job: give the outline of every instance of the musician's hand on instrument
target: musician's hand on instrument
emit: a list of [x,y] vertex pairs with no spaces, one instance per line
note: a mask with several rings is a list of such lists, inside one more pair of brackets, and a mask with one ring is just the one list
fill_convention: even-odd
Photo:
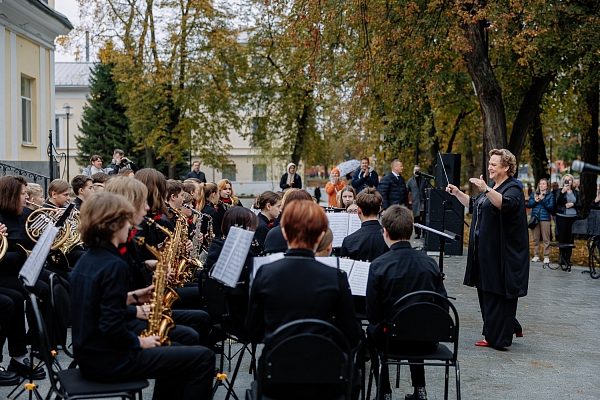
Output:
[[479,179],[477,178],[470,178],[469,181],[470,182],[476,186],[477,186],[481,193],[485,191],[487,187],[487,183],[483,179],[483,175],[480,175]]
[[450,184],[448,184],[446,188],[446,191],[450,194],[455,196],[460,190],[457,186]]
[[145,263],[146,268],[151,271],[155,271],[156,267],[158,263],[158,260],[146,260]]
[[160,337],[158,336],[154,336],[144,337],[138,336],[138,339],[140,344],[140,348],[144,349],[151,348],[159,347],[161,346]]
[[7,236],[7,229],[6,225],[5,225],[1,223],[0,224],[0,234],[6,236]]
[[172,281],[175,277],[175,274],[173,270],[172,270],[170,266],[167,271],[167,279],[168,281]]
[[192,241],[188,239],[188,240],[185,245],[185,250],[188,255],[191,250],[192,250],[193,246],[193,242]]
[[135,304],[146,303],[150,302],[152,296],[152,292],[154,288],[154,284],[144,288],[137,289],[133,291],[128,293],[127,298],[127,304]]
[[136,306],[136,318],[139,319],[144,320],[148,320],[151,308],[149,304],[146,304],[142,305]]

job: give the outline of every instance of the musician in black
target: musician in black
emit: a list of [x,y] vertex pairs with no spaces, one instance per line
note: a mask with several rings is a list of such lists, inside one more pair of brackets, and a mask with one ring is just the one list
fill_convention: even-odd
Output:
[[202,346],[182,346],[162,347],[158,336],[140,337],[126,327],[126,306],[136,301],[143,303],[151,300],[149,290],[141,290],[131,293],[127,292],[129,267],[118,251],[118,246],[126,242],[129,235],[130,222],[136,211],[126,198],[112,193],[103,193],[94,196],[84,203],[81,212],[81,236],[89,250],[79,261],[72,273],[71,310],[74,356],[83,374],[89,379],[106,382],[113,382],[147,378],[155,379],[154,399],[210,399],[215,359],[212,351]]
[[261,342],[281,326],[291,321],[307,318],[320,319],[334,324],[344,333],[352,347],[358,346],[361,330],[356,318],[350,290],[346,274],[337,269],[328,267],[314,259],[314,253],[328,226],[328,221],[323,209],[311,200],[298,200],[287,205],[281,221],[282,231],[289,244],[284,259],[263,266],[258,270],[251,289],[246,327],[251,340],[255,342]]
[[[434,291],[446,297],[446,293],[443,283],[443,278],[435,261],[424,253],[412,249],[410,239],[413,229],[413,220],[410,212],[406,207],[395,205],[389,207],[382,218],[383,234],[384,240],[390,248],[389,252],[377,258],[371,263],[367,287],[367,316],[370,324],[368,328],[368,336],[371,344],[382,350],[385,343],[385,334],[383,330],[388,314],[394,303],[405,295],[416,291],[425,290]],[[438,343],[392,343],[396,346],[389,349],[390,353],[415,354],[427,354],[435,351]],[[424,366],[410,365],[414,393],[406,395],[406,399],[426,399]],[[392,396],[387,367],[382,372],[382,394]],[[372,359],[376,359],[376,353],[372,352]]]
[[255,238],[263,249],[264,247],[265,239],[270,230],[277,225],[275,220],[279,217],[281,211],[282,197],[277,193],[270,191],[266,191],[257,197],[254,204],[254,208],[260,210],[258,217],[258,226],[255,233]]
[[[269,230],[265,239],[263,249],[265,254],[284,252],[288,249],[288,244],[282,233],[280,224]],[[281,214],[283,214],[286,205],[291,203],[292,201],[301,200],[312,200],[312,196],[305,190],[301,189],[292,188],[285,192],[281,201]]]
[[378,220],[378,215],[381,209],[382,201],[381,195],[373,188],[367,188],[360,192],[357,197],[358,215],[362,223],[360,229],[345,238],[342,244],[340,256],[362,261],[372,261],[389,250],[381,234],[381,226]]
[[[30,302],[28,294],[23,287],[18,276],[21,269],[27,258],[26,250],[32,250],[35,244],[27,234],[26,229],[26,220],[33,211],[26,207],[27,194],[26,189],[27,182],[20,176],[5,176],[0,179],[0,222],[4,224],[8,242],[7,251],[0,262],[0,292],[10,297],[16,305],[14,313],[23,312],[23,298]],[[9,352],[12,358],[8,367],[8,371],[14,372],[23,377],[26,377],[30,367],[27,355],[24,320],[19,321],[13,321],[11,327],[2,325],[2,333],[7,335],[9,339]],[[50,273],[43,269],[38,280],[33,287],[27,288],[39,298],[38,306],[45,316],[49,302],[49,288],[47,283]],[[45,375],[45,370],[41,367],[35,370],[34,379],[43,379]],[[32,313],[28,311],[27,316],[30,326],[35,326],[35,318]],[[32,332],[30,334],[34,347],[38,344],[37,335]],[[16,297],[11,294],[17,292]],[[13,329],[19,333],[14,334]]]
[[92,178],[85,175],[77,175],[71,180],[71,185],[76,196],[74,200],[75,208],[80,211],[82,203],[92,195],[94,194],[93,182]]
[[217,210],[218,206],[219,195],[218,186],[214,183],[210,182],[202,185],[200,192],[200,203],[199,207],[204,215],[201,227],[201,231],[204,236],[204,244],[207,249],[208,245],[210,239],[207,234],[211,228],[214,237],[218,238],[222,236],[221,227],[222,221]]

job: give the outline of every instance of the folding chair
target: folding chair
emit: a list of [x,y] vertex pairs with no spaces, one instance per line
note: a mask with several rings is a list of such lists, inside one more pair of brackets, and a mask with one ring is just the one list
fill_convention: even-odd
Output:
[[304,319],[290,322],[277,329],[266,341],[259,364],[258,378],[246,392],[246,400],[335,400],[350,399],[352,387],[353,355],[347,340],[341,331],[328,322],[315,319]]
[[31,302],[37,326],[37,330],[40,341],[40,347],[41,357],[48,368],[48,374],[51,385],[50,390],[46,398],[50,399],[53,392],[60,398],[68,400],[73,399],[84,399],[118,397],[136,400],[136,393],[142,400],[142,390],[148,386],[148,380],[141,380],[126,382],[105,383],[97,382],[86,379],[78,368],[63,370],[58,370],[53,359],[55,351],[51,349],[48,334],[37,304],[36,297],[34,294],[30,294]]
[[[446,297],[431,291],[417,291],[404,296],[393,305],[386,324],[386,337],[384,349],[377,349],[380,361],[378,381],[377,399],[382,399],[381,386],[381,369],[388,365],[398,365],[396,388],[399,384],[400,365],[441,366],[445,367],[445,382],[444,399],[448,400],[449,370],[450,365],[455,367],[457,399],[461,399],[460,388],[460,370],[457,358],[459,326],[458,314],[453,304]],[[435,352],[428,354],[411,355],[392,353],[388,350],[396,342],[439,342]],[[406,361],[404,360],[422,359],[424,362]],[[442,343],[451,343],[451,349]],[[447,310],[446,305],[451,312]]]
[[[228,292],[228,288],[213,279],[207,278],[202,285],[202,294],[207,312],[219,322],[214,328],[222,331],[223,335],[222,343],[223,347],[223,353],[220,358],[220,372],[223,372],[225,357],[229,363],[229,371],[231,371],[231,360],[238,355],[238,359],[231,380],[222,380],[218,379],[215,384],[214,393],[220,385],[225,385],[227,389],[225,400],[229,400],[232,395],[236,400],[238,398],[233,389],[245,352],[248,351],[251,356],[251,363],[249,373],[253,373],[256,379],[256,364],[255,360],[256,352],[256,345],[247,340],[244,333],[239,331],[232,322],[229,305]],[[225,356],[225,340],[235,341],[242,344],[242,348],[232,355],[231,352],[231,341],[228,348],[229,354]]]

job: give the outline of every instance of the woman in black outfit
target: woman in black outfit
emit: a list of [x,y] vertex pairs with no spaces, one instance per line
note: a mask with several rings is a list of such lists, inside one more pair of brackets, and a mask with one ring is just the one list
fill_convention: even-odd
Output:
[[[0,291],[0,293],[10,296],[15,306],[15,318],[17,313],[22,313],[22,297],[29,301],[29,297],[18,277],[20,271],[27,258],[27,254],[23,249],[32,250],[35,244],[27,235],[25,223],[32,210],[26,207],[27,196],[26,191],[27,182],[20,176],[5,176],[0,181],[0,222],[6,225],[6,231],[8,242],[7,252],[0,262],[0,288],[8,290]],[[9,364],[8,371],[14,372],[25,378],[29,370],[29,360],[27,356],[25,328],[23,319],[15,319],[12,326],[5,332],[9,341],[9,351],[12,358]],[[27,289],[37,296],[39,300],[38,305],[45,315],[47,311],[46,306],[49,302],[49,288],[46,282],[50,273],[43,269],[36,283]],[[33,379],[45,379],[45,371],[41,368],[36,368]],[[35,319],[28,305],[27,316],[31,326],[35,326]],[[33,342],[37,343],[37,335],[30,335]],[[20,299],[14,292],[21,295]]]
[[281,203],[282,197],[277,193],[270,191],[266,191],[260,195],[255,201],[254,208],[260,210],[258,217],[258,226],[255,234],[255,238],[263,250],[265,240],[268,233],[276,224],[274,220],[279,216],[281,208]]
[[[575,185],[573,176],[569,174],[565,174],[562,179],[563,188],[558,193],[556,200],[557,216],[556,224],[557,226],[557,239],[559,243],[570,244],[574,243],[571,231],[572,226],[575,221],[580,218],[580,213],[582,206],[580,192],[574,189]],[[570,260],[572,252],[572,247],[560,248],[560,263],[563,264],[563,261],[567,265],[571,264]]]
[[208,238],[207,234],[210,226],[212,226],[213,238],[219,238],[222,236],[221,229],[221,223],[222,221],[217,210],[219,198],[219,193],[217,185],[211,182],[202,185],[200,192],[200,202],[199,207],[202,213],[204,214],[201,229],[202,234],[205,235],[204,242],[204,247],[208,249],[211,238]]

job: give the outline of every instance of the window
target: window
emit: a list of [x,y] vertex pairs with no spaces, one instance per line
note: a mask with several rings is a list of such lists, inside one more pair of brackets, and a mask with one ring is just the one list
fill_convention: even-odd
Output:
[[227,179],[230,181],[236,181],[236,168],[235,164],[231,164],[231,165],[224,166],[222,172],[222,179]]
[[266,181],[267,179],[267,168],[266,164],[253,164],[253,181]]
[[60,146],[60,118],[56,118],[55,121],[55,126],[54,137],[53,139],[54,143],[53,143],[56,148],[59,148]]
[[32,80],[28,78],[21,77],[21,113],[22,122],[21,126],[22,130],[22,143],[32,144],[32,98],[31,100],[32,92]]

